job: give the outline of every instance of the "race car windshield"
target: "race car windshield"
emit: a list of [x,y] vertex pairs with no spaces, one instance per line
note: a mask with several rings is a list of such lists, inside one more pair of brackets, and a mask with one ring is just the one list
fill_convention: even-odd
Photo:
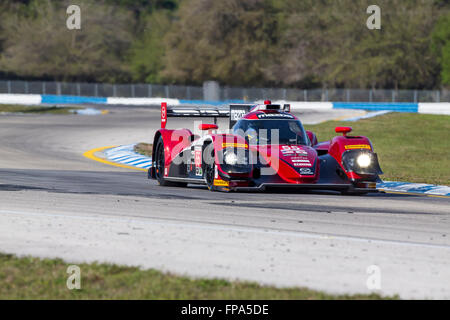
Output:
[[303,145],[308,145],[308,141],[306,133],[300,121],[296,120],[252,120],[240,119],[233,128],[233,133],[242,136],[248,140],[250,144],[254,145],[257,144],[261,145],[272,144]]

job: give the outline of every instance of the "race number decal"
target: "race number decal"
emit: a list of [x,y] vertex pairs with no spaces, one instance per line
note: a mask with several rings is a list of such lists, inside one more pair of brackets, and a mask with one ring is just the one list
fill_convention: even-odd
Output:
[[308,154],[305,150],[298,146],[282,146],[282,147],[281,151],[284,156],[308,156]]

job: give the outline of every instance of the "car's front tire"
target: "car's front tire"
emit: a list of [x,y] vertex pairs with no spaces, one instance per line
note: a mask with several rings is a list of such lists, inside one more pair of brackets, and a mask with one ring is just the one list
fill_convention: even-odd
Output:
[[354,188],[351,188],[341,191],[341,195],[352,196],[361,196],[366,195],[369,193],[365,191],[355,191]]

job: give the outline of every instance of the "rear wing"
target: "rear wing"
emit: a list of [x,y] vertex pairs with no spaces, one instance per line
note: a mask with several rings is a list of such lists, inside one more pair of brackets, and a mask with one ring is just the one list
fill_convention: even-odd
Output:
[[261,110],[278,110],[286,112],[290,112],[290,104],[284,104],[283,106],[279,105],[273,104],[269,100],[265,100],[264,105],[250,104],[230,104],[230,115],[229,113],[230,120],[229,127],[232,128],[238,120],[242,118],[245,115],[252,111]]
[[198,118],[213,118],[216,125],[217,121],[217,118],[230,118],[230,128],[235,124],[237,120],[244,115],[249,112],[250,108],[255,105],[233,105],[220,107],[214,106],[191,106],[187,107],[179,106],[167,106],[167,103],[162,102],[161,107],[161,128],[165,128],[169,117]]

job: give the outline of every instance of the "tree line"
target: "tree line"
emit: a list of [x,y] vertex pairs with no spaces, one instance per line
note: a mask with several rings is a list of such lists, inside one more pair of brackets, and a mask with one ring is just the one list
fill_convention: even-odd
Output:
[[74,1],[64,0],[3,0],[0,4],[0,78],[122,83],[137,82],[198,85],[208,80],[218,80],[222,85],[237,86],[263,86],[309,88],[367,88],[434,89],[450,86],[450,4],[448,0],[378,0],[377,4],[381,10],[381,30],[370,30],[365,24],[370,15],[365,11],[372,1],[358,0],[118,0],[77,0],[81,10],[81,30],[68,30],[66,26],[66,8]]

